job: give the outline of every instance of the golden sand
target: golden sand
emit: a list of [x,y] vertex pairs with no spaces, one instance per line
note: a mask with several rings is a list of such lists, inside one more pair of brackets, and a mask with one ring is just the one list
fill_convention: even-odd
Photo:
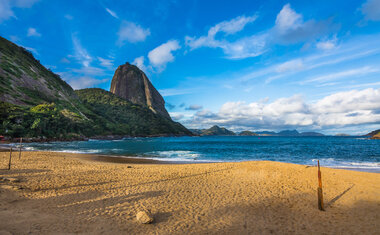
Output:
[[[0,202],[0,233],[6,231],[15,234],[58,234],[67,233],[102,234],[271,234],[380,234],[380,174],[322,168],[322,177],[326,212],[319,211],[317,205],[317,172],[316,167],[265,161],[259,161],[234,163],[186,164],[142,164],[101,162],[101,157],[74,154],[42,152],[24,152],[20,161],[14,152],[12,170],[6,170],[8,163],[9,153],[1,152],[0,157],[0,177],[18,177],[20,182],[1,181]],[[135,214],[143,208],[149,209],[155,218],[154,224],[144,225],[137,222]]]

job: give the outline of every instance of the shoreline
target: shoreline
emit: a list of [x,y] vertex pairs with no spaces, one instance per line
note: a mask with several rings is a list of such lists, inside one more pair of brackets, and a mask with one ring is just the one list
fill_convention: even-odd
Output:
[[[124,155],[99,154],[95,153],[88,153],[80,152],[82,153],[74,152],[57,151],[39,150],[27,150],[23,149],[22,152],[45,152],[60,153],[77,154],[90,156],[92,157],[87,157],[95,161],[108,162],[112,163],[133,164],[196,164],[219,163],[233,163],[257,161],[273,161],[271,160],[262,159],[256,160],[229,161],[210,161],[206,160],[202,161],[193,160],[195,161],[166,160],[154,159],[154,157],[148,158]],[[341,166],[322,166],[332,169],[339,169],[355,171],[359,172],[380,173],[380,168],[368,168],[353,167]],[[308,164],[304,164],[289,162],[274,161],[272,162],[286,163],[300,165],[305,166],[314,167],[314,165]],[[0,152],[9,152],[9,148],[5,148],[4,146],[0,145]]]
[[[13,234],[59,234],[66,233],[111,234],[280,234],[303,234],[307,233],[330,234],[375,234],[379,232],[378,217],[380,209],[379,187],[380,174],[321,167],[325,205],[325,212],[319,211],[317,205],[317,168],[294,164],[266,161],[222,163],[186,164],[157,164],[151,161],[137,162],[133,159],[111,158],[89,154],[77,154],[33,151],[23,153],[20,160],[17,152],[13,156],[11,170],[3,169],[8,165],[9,153],[0,151],[0,231],[8,231]],[[140,225],[136,219],[136,213],[146,209],[151,212],[155,221],[150,225]]]

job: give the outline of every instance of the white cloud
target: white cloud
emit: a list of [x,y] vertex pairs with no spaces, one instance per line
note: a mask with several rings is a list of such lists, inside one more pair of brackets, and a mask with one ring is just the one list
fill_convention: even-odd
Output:
[[105,74],[104,70],[101,68],[100,68],[89,66],[86,67],[84,66],[79,69],[72,69],[72,72],[83,75],[84,75],[101,76]]
[[175,121],[179,121],[185,117],[185,115],[181,113],[175,112],[171,112],[169,113],[171,118]]
[[108,8],[105,8],[106,11],[113,17],[117,19],[119,19],[118,15],[113,11]]
[[105,59],[101,57],[97,57],[101,65],[101,66],[111,69],[113,66],[113,60],[107,59]]
[[379,21],[380,19],[380,0],[367,0],[362,6],[362,12],[368,20]]
[[28,28],[27,35],[29,37],[41,37],[41,34],[37,32],[38,31],[34,28],[30,28],[32,27]]
[[196,93],[199,90],[192,88],[188,88],[184,89],[178,88],[172,88],[168,89],[160,89],[159,92],[162,96],[166,97],[170,96],[174,96],[188,94]]
[[265,45],[265,35],[255,35],[241,38],[235,41],[231,42],[224,39],[217,39],[215,38],[219,32],[224,33],[223,37],[239,32],[244,29],[246,25],[253,22],[257,19],[257,15],[251,16],[239,16],[229,21],[224,21],[215,25],[208,30],[208,35],[199,37],[200,38],[185,36],[186,45],[192,50],[202,47],[221,48],[227,56],[227,58],[234,59],[239,59],[258,56],[263,53],[263,48]]
[[5,20],[7,20],[12,17],[16,18],[16,17],[13,11],[13,8],[28,8],[32,7],[34,3],[38,2],[40,0],[0,0],[0,23]]
[[173,55],[172,52],[177,50],[181,48],[178,41],[176,40],[169,40],[169,41],[157,47],[148,53],[148,57],[151,64],[153,66],[157,68],[161,69],[165,68],[166,64],[175,60]]
[[328,21],[324,21],[318,22],[311,20],[305,22],[302,15],[297,13],[291,8],[290,4],[286,4],[278,14],[276,19],[274,28],[270,30],[269,34],[271,35],[273,42],[281,44],[286,44],[302,42],[311,39],[313,40],[328,31],[331,23]]
[[144,64],[144,60],[145,60],[144,56],[142,56],[135,58],[135,59],[132,63],[132,64],[137,66],[140,69],[145,72],[147,72],[147,68]]
[[247,16],[249,17],[243,16],[239,16],[231,20],[222,22],[217,24],[208,31],[208,36],[214,36],[219,32],[223,32],[228,35],[230,34],[234,34],[244,29],[245,26],[250,23],[254,22],[257,18],[257,17],[258,16],[255,15],[251,16]]
[[190,119],[184,122],[188,127],[197,128],[216,124],[228,127],[232,126],[241,128],[260,129],[306,128],[310,129],[314,129],[342,127],[356,125],[362,125],[380,123],[380,89],[369,88],[364,90],[354,90],[332,94],[312,103],[305,102],[304,98],[299,95],[278,99],[271,103],[253,102],[254,103],[238,102],[228,102],[223,105],[217,113],[206,110],[199,111]]
[[337,39],[336,34],[332,39],[318,42],[316,45],[317,48],[319,49],[326,50],[330,50],[335,48],[337,43]]
[[304,67],[303,62],[301,59],[293,59],[295,60],[288,61],[277,66],[276,69],[277,72],[280,73],[291,71],[295,71],[300,70]]
[[83,48],[78,38],[77,38],[73,33],[72,38],[74,49],[75,56],[74,54],[75,59],[79,62],[85,67],[89,67],[89,66],[93,59],[89,54],[85,48]]
[[118,34],[118,39],[117,44],[121,46],[126,41],[133,43],[139,42],[141,41],[145,41],[146,37],[150,35],[150,31],[147,27],[147,29],[142,28],[141,26],[129,21],[123,21],[121,24]]
[[68,79],[68,80],[63,77],[73,88],[74,89],[76,89],[91,88],[95,86],[109,81],[109,79],[96,79],[89,77],[84,77],[74,78]]
[[[271,45],[276,44],[289,44],[316,40],[330,29],[332,24],[329,20],[317,22],[313,20],[305,21],[303,20],[303,16],[292,9],[290,4],[286,4],[278,14],[273,27],[258,33],[243,36],[233,41],[228,39],[228,34],[234,34],[243,30],[246,25],[255,21],[258,15],[250,16],[251,17],[240,16],[229,21],[224,21],[210,28],[206,36],[194,37],[186,36],[185,39],[186,45],[192,50],[203,47],[216,48],[221,48],[228,59],[241,59],[258,56],[269,50]],[[321,42],[320,46],[331,47],[333,40],[328,45],[326,42],[324,46]],[[222,36],[218,38],[216,37],[218,33]]]
[[[333,65],[339,65],[339,67],[347,67],[346,64],[350,61],[362,61],[363,58],[379,54],[380,50],[377,46],[379,43],[379,35],[375,35],[368,37],[361,37],[357,39],[340,44],[332,50],[325,50],[322,52],[319,50],[314,50],[314,53],[307,56],[296,57],[284,62],[273,64],[269,63],[269,65],[259,69],[255,68],[242,70],[240,72],[236,72],[232,79],[236,82],[244,83],[246,85],[250,80],[265,79],[266,83],[282,78],[294,79],[299,78],[303,79],[313,73],[315,77],[327,75],[325,71],[330,71]],[[366,41],[365,45],[358,43],[360,41]],[[300,84],[304,84],[306,82],[300,82]],[[231,77],[229,77],[229,81],[231,81]],[[350,68],[346,70],[353,70]]]
[[286,4],[279,13],[276,18],[276,19],[275,23],[280,32],[284,33],[288,30],[292,29],[292,30],[296,29],[301,26],[303,22],[302,15],[298,14],[292,9],[291,10],[290,4]]
[[353,76],[364,75],[371,73],[378,72],[380,71],[380,69],[375,68],[368,66],[366,66],[364,67],[352,69],[347,70],[333,73],[327,74],[302,81],[301,84],[313,82],[323,82],[335,80],[342,78],[351,77]]

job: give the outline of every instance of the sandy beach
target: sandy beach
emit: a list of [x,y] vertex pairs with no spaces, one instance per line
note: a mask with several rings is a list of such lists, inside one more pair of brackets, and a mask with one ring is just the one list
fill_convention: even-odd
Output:
[[[0,234],[65,234],[69,233],[94,234],[380,234],[380,174],[322,168],[322,177],[326,212],[319,211],[317,205],[317,167],[265,161],[258,161],[235,163],[181,164],[160,164],[156,162],[131,159],[107,158],[101,156],[44,152],[23,152],[20,161],[17,153],[13,153],[12,170],[5,170],[8,166],[9,152],[0,152]],[[137,222],[136,213],[144,208],[150,210],[154,217],[154,223],[146,225]]]

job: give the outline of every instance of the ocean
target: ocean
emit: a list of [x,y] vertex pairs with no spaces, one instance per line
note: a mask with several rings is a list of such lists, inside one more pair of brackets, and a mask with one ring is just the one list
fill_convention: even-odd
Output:
[[25,143],[26,150],[42,150],[62,152],[103,154],[111,156],[128,156],[174,162],[192,163],[211,162],[233,162],[263,160],[275,161],[308,165],[316,165],[316,161],[320,160],[321,165],[326,167],[350,169],[374,172],[380,172],[380,140],[371,140],[361,137],[335,137],[331,136],[319,137],[291,137],[257,136],[207,136],[203,137],[166,137],[144,138],[128,138],[120,140],[97,140],[66,142],[34,143]]

